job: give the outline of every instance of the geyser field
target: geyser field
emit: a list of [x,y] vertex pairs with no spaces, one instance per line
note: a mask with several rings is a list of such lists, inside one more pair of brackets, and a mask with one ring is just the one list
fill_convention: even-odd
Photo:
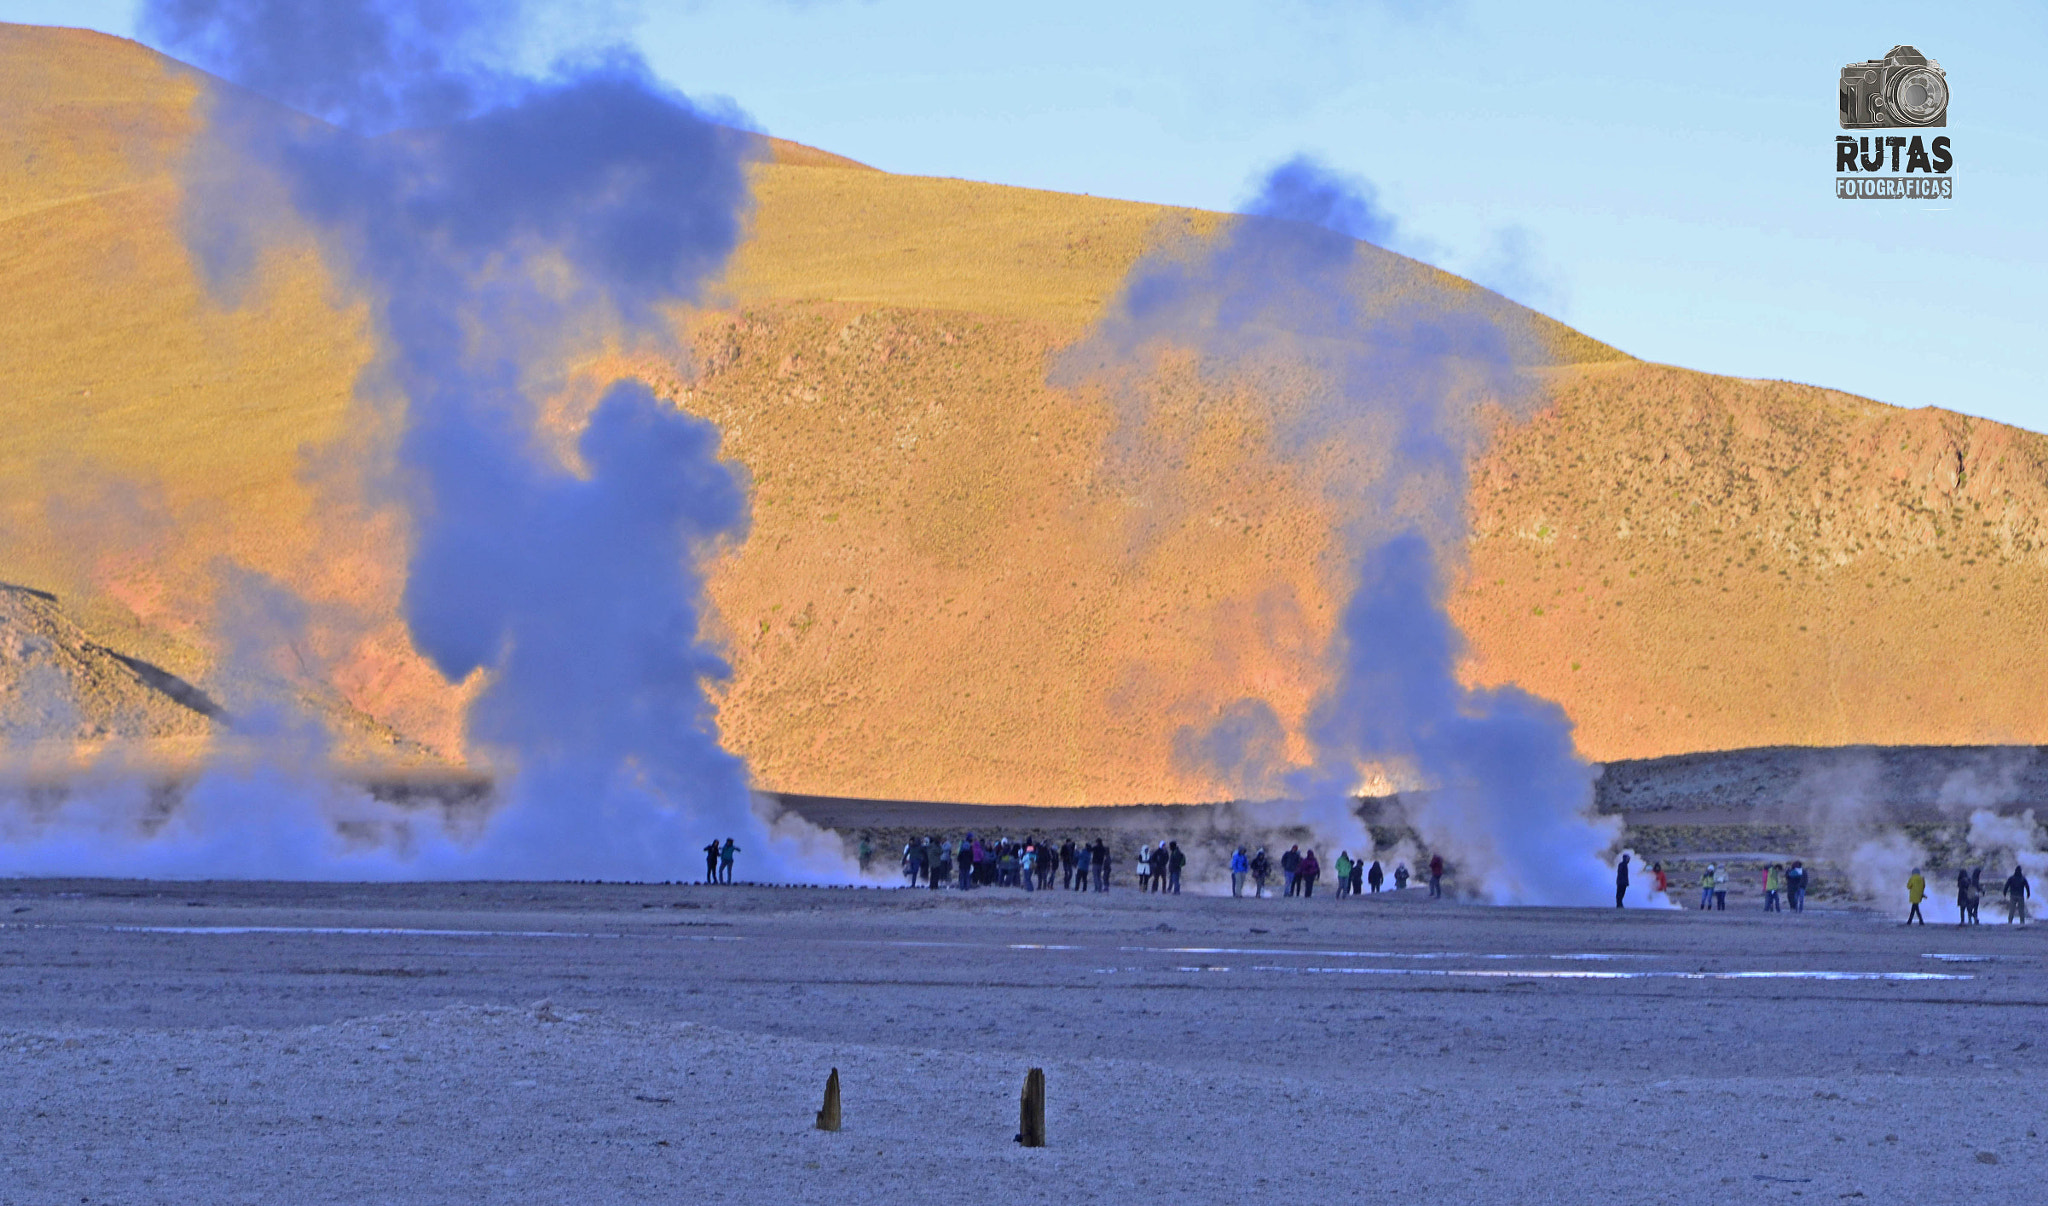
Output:
[[[1802,914],[1500,909],[1397,897],[1356,901],[1099,895],[533,884],[343,885],[32,881],[0,891],[0,1073],[11,1121],[0,1147],[0,1201],[376,1202],[913,1201],[967,1194],[1010,1202],[1287,1200],[1628,1203],[2027,1200],[2045,1162],[2038,1110],[2048,953],[2039,927],[1905,930],[1856,910]],[[1047,1071],[1049,1147],[1025,1152],[1014,1143],[1020,1085],[1032,1066]],[[844,1130],[811,1129],[828,1070],[843,1079]]]
[[[2024,1198],[2048,1164],[2034,1109],[2048,1007],[2041,929],[1998,924],[1997,885],[2016,863],[2043,881],[2048,729],[2048,438],[1958,416],[1646,364],[1416,258],[1370,182],[1280,154],[1227,216],[894,175],[755,133],[744,111],[679,93],[627,46],[571,46],[540,67],[520,7],[455,0],[148,0],[140,24],[169,57],[96,35],[0,26],[0,355],[0,1013],[0,1201],[1325,1201],[1588,1202]],[[892,890],[905,841],[1099,836],[1116,860],[1112,891]],[[1311,899],[1233,899],[1221,885],[1234,846],[1315,849],[1326,887]],[[1449,868],[1448,894],[1334,895],[1338,852]],[[1985,926],[1899,928],[1907,874],[1924,867],[1937,922],[1967,867],[1985,869]],[[1186,895],[1135,895],[1134,848],[1169,838],[1189,852]],[[1796,857],[1817,875],[1806,912],[1760,911],[1756,876]],[[1045,1070],[1049,1146],[1016,1146],[1018,1087]],[[738,885],[690,884],[715,838],[738,842]],[[1731,873],[1729,911],[1684,910],[1711,864]],[[831,1069],[844,1085],[842,1131],[811,1128]],[[1624,852],[1636,861],[1630,908],[1611,908]]]

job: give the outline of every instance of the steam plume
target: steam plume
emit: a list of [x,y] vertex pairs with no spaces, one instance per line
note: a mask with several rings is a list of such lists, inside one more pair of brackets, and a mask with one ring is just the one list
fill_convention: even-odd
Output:
[[696,849],[709,838],[738,837],[754,869],[779,878],[844,877],[842,856],[792,817],[771,826],[752,812],[745,764],[721,748],[705,684],[728,670],[702,639],[702,556],[747,526],[746,482],[720,457],[717,429],[667,406],[637,382],[613,383],[590,414],[571,456],[549,448],[540,428],[543,400],[560,390],[570,359],[612,346],[663,345],[672,308],[695,301],[739,241],[749,201],[744,168],[757,143],[729,113],[710,115],[657,83],[633,54],[611,51],[539,80],[503,68],[518,26],[514,7],[477,0],[150,0],[142,26],[167,49],[324,122],[285,121],[245,94],[216,94],[205,166],[216,182],[192,193],[194,253],[229,288],[279,221],[249,200],[275,194],[321,239],[330,268],[371,304],[381,355],[358,389],[365,416],[398,430],[388,480],[414,521],[404,612],[415,644],[451,682],[484,676],[468,718],[471,741],[489,760],[509,801],[475,846],[430,845],[413,864],[420,872],[545,877],[670,878],[693,874]]
[[[1371,190],[1298,159],[1272,172],[1249,211],[1204,245],[1168,248],[1136,265],[1112,314],[1061,365],[1059,380],[1123,379],[1127,426],[1146,422],[1144,392],[1127,381],[1173,354],[1193,352],[1206,378],[1253,389],[1267,399],[1272,440],[1280,456],[1321,480],[1340,513],[1351,592],[1328,656],[1334,682],[1304,725],[1313,759],[1285,773],[1289,809],[1332,845],[1371,850],[1355,811],[1356,791],[1369,766],[1400,766],[1427,788],[1403,797],[1410,820],[1425,841],[1459,865],[1467,885],[1496,903],[1597,904],[1612,891],[1604,856],[1618,825],[1592,817],[1592,769],[1575,754],[1563,710],[1516,688],[1469,690],[1456,679],[1464,644],[1444,608],[1448,582],[1463,556],[1467,464],[1493,418],[1525,415],[1537,402],[1527,369],[1541,359],[1541,346],[1520,312],[1492,295],[1416,287],[1421,268],[1360,242],[1386,240],[1395,225],[1374,203]],[[1278,748],[1258,700],[1231,705],[1218,729],[1182,737],[1182,749],[1211,754],[1240,774],[1248,751]]]
[[[2037,754],[2031,749],[1959,751],[1915,765],[1911,758],[1868,748],[1838,751],[1811,764],[1787,794],[1793,813],[1812,830],[1821,856],[1840,869],[1852,894],[1900,917],[1907,912],[1905,879],[1917,867],[1928,875],[1930,892],[1922,913],[1930,922],[1954,922],[1958,911],[1944,878],[1958,869],[1979,868],[1990,880],[1986,889],[1995,896],[1999,881],[2016,864],[2036,876],[2048,868],[2033,810],[2010,811],[2017,804],[2031,798]],[[1930,824],[1938,816],[1961,842],[1961,850],[1931,851],[1908,832],[1907,822],[1915,818]]]

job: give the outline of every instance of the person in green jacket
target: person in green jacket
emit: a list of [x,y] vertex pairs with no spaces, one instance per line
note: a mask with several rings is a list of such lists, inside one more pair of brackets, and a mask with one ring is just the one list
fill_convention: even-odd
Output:
[[1340,851],[1336,864],[1336,875],[1337,895],[1341,898],[1349,895],[1350,874],[1352,865],[1352,861],[1347,851]]

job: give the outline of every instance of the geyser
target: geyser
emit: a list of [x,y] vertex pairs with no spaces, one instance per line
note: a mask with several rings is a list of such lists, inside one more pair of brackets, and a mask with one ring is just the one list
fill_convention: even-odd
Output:
[[[333,810],[290,790],[214,815],[201,807],[174,826],[290,827],[297,857],[272,862],[259,850],[211,860],[228,835],[196,833],[182,869],[199,875],[396,874],[665,879],[688,876],[705,839],[738,837],[750,873],[784,879],[851,879],[838,843],[795,819],[757,816],[744,763],[721,747],[705,683],[728,672],[702,636],[702,556],[746,529],[746,482],[719,457],[719,432],[627,380],[610,385],[583,422],[572,452],[550,441],[545,408],[561,397],[569,364],[610,348],[669,348],[674,308],[694,302],[739,241],[749,200],[744,168],[759,140],[659,85],[633,54],[610,51],[536,79],[499,66],[517,29],[512,9],[461,0],[153,0],[142,26],[163,47],[319,121],[290,119],[254,95],[215,89],[187,191],[192,250],[225,297],[281,230],[312,230],[334,275],[370,304],[379,355],[357,388],[363,425],[397,433],[357,474],[402,501],[413,531],[403,612],[415,645],[449,680],[481,682],[467,715],[469,745],[499,778],[503,807],[470,841],[407,830],[408,858],[378,846],[351,859],[334,849]],[[162,856],[138,840],[132,866],[155,867]]]
[[1457,864],[1467,888],[1496,903],[1595,905],[1612,896],[1612,873],[1604,858],[1620,826],[1593,815],[1592,768],[1573,749],[1570,721],[1559,706],[1516,688],[1471,689],[1457,679],[1464,643],[1444,608],[1449,579],[1462,564],[1468,463],[1494,422],[1528,415],[1540,398],[1531,371],[1547,358],[1538,336],[1518,309],[1492,294],[1416,290],[1389,254],[1360,250],[1395,229],[1366,188],[1299,158],[1271,173],[1250,209],[1208,241],[1162,249],[1135,266],[1109,316],[1065,358],[1054,378],[1062,383],[1107,382],[1124,401],[1126,433],[1152,425],[1155,393],[1146,376],[1173,358],[1193,354],[1205,383],[1261,398],[1270,442],[1278,458],[1319,481],[1339,515],[1348,599],[1326,657],[1331,684],[1299,727],[1312,756],[1304,763],[1262,767],[1285,748],[1266,702],[1252,697],[1226,705],[1212,730],[1184,734],[1179,749],[1212,758],[1234,781],[1282,783],[1286,812],[1335,848],[1372,849],[1355,811],[1356,788],[1370,771],[1392,767],[1425,787],[1402,798],[1409,820],[1424,841]]

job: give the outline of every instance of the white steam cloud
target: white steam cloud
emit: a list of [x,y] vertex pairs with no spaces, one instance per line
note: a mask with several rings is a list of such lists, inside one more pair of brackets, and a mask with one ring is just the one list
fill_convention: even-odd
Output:
[[[613,345],[666,348],[670,314],[724,268],[750,205],[744,168],[759,146],[729,111],[710,115],[656,83],[634,55],[610,51],[537,80],[503,69],[518,31],[517,7],[463,0],[152,0],[142,21],[159,43],[252,90],[214,92],[199,154],[207,185],[189,190],[192,252],[229,299],[287,206],[290,219],[320,238],[329,269],[371,307],[380,353],[358,392],[367,417],[399,432],[390,464],[365,467],[366,478],[396,491],[413,523],[404,612],[414,643],[452,683],[482,676],[467,719],[470,744],[495,778],[502,806],[481,825],[387,803],[328,774],[324,736],[288,698],[237,707],[234,749],[168,798],[107,767],[70,785],[58,806],[14,810],[0,862],[8,870],[258,876],[467,876],[668,879],[695,875],[704,841],[735,837],[754,877],[847,881],[854,874],[836,840],[793,817],[758,814],[744,763],[721,747],[706,684],[729,672],[703,638],[703,558],[747,527],[744,475],[720,458],[717,428],[676,411],[635,381],[614,382],[588,417],[570,459],[552,451],[540,428],[545,398],[570,361]],[[266,606],[266,621],[226,635],[272,646],[290,607]],[[336,124],[291,118],[273,100]]]

